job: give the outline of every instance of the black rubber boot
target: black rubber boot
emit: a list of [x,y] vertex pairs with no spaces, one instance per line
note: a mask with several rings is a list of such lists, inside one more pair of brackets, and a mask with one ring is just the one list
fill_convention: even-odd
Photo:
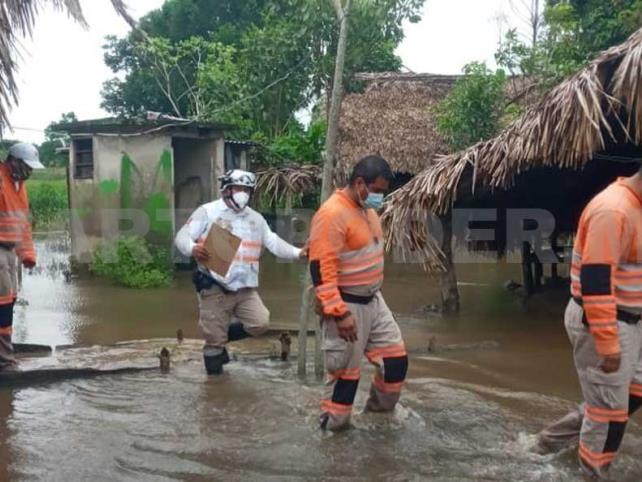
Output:
[[230,362],[230,358],[225,347],[222,352],[215,355],[209,355],[203,354],[203,362],[205,365],[205,370],[208,375],[221,375],[223,372],[223,365]]
[[226,348],[223,348],[222,359],[223,357],[223,364],[226,364],[230,362],[230,358],[228,352]]
[[241,322],[236,321],[231,323],[228,329],[228,341],[236,341],[241,340],[247,338],[251,336],[250,334],[246,332]]

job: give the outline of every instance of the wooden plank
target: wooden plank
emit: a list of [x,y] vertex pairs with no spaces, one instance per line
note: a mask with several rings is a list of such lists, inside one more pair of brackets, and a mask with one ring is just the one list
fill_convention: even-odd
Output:
[[51,354],[52,350],[51,346],[45,345],[34,344],[20,343],[13,343],[14,353],[18,354],[31,353],[36,353]]
[[95,376],[122,374],[153,370],[158,371],[159,367],[128,367],[124,368],[107,369],[85,368],[53,368],[29,370],[0,371],[0,385],[13,385],[11,386],[59,382],[72,379],[97,377]]

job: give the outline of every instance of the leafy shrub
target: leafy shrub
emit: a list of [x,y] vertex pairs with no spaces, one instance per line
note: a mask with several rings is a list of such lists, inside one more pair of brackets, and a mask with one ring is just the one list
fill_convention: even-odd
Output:
[[65,181],[29,181],[27,189],[32,217],[32,224],[35,229],[61,228],[65,226],[68,218],[68,196],[67,187]]
[[435,115],[437,128],[439,132],[445,139],[452,151],[456,151],[466,148],[476,143],[490,138],[497,134],[501,127],[501,122],[506,108],[504,96],[506,77],[502,70],[492,71],[483,63],[472,62],[464,67],[464,76],[459,79],[449,95],[432,109]]
[[167,286],[171,282],[173,274],[173,269],[170,256],[168,251],[149,244],[144,238],[137,236],[130,236],[102,242],[94,253],[90,267],[90,271],[95,274],[112,280],[121,285],[132,288],[146,288]]

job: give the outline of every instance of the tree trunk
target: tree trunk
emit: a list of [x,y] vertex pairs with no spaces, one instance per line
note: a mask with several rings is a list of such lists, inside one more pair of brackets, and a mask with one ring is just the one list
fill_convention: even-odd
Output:
[[452,228],[451,215],[449,214],[441,218],[443,229],[443,239],[441,248],[446,257],[446,271],[440,274],[440,279],[442,310],[443,313],[455,313],[459,311],[460,305],[455,268],[453,260],[452,245]]
[[[343,92],[343,76],[348,30],[348,15],[350,8],[351,0],[347,0],[343,9],[336,0],[333,4],[337,10],[337,15],[340,22],[340,31],[336,57],[334,79],[328,119],[328,123],[324,153],[324,161],[321,194],[321,204],[331,195],[333,184],[333,173],[341,103]],[[308,275],[306,276],[302,296],[302,306],[299,323],[298,350],[299,361],[298,366],[298,375],[302,378],[306,376],[307,342],[307,331],[311,304],[315,295]],[[315,323],[315,372],[318,378],[323,375],[323,360],[321,352],[321,323]]]
[[333,170],[335,162],[336,147],[339,125],[341,104],[343,93],[343,76],[349,24],[348,18],[351,0],[347,0],[345,6],[341,10],[337,7],[340,24],[340,31],[336,57],[334,77],[328,118],[328,122],[324,153],[323,154],[324,159],[321,198],[321,202],[325,201],[331,194],[333,185]]

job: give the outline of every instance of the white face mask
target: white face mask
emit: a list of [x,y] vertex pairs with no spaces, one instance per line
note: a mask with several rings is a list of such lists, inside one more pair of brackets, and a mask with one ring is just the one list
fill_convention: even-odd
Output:
[[237,206],[239,211],[244,209],[247,205],[249,201],[250,197],[250,195],[246,192],[244,192],[240,191],[242,192],[237,192],[232,195],[232,199]]

